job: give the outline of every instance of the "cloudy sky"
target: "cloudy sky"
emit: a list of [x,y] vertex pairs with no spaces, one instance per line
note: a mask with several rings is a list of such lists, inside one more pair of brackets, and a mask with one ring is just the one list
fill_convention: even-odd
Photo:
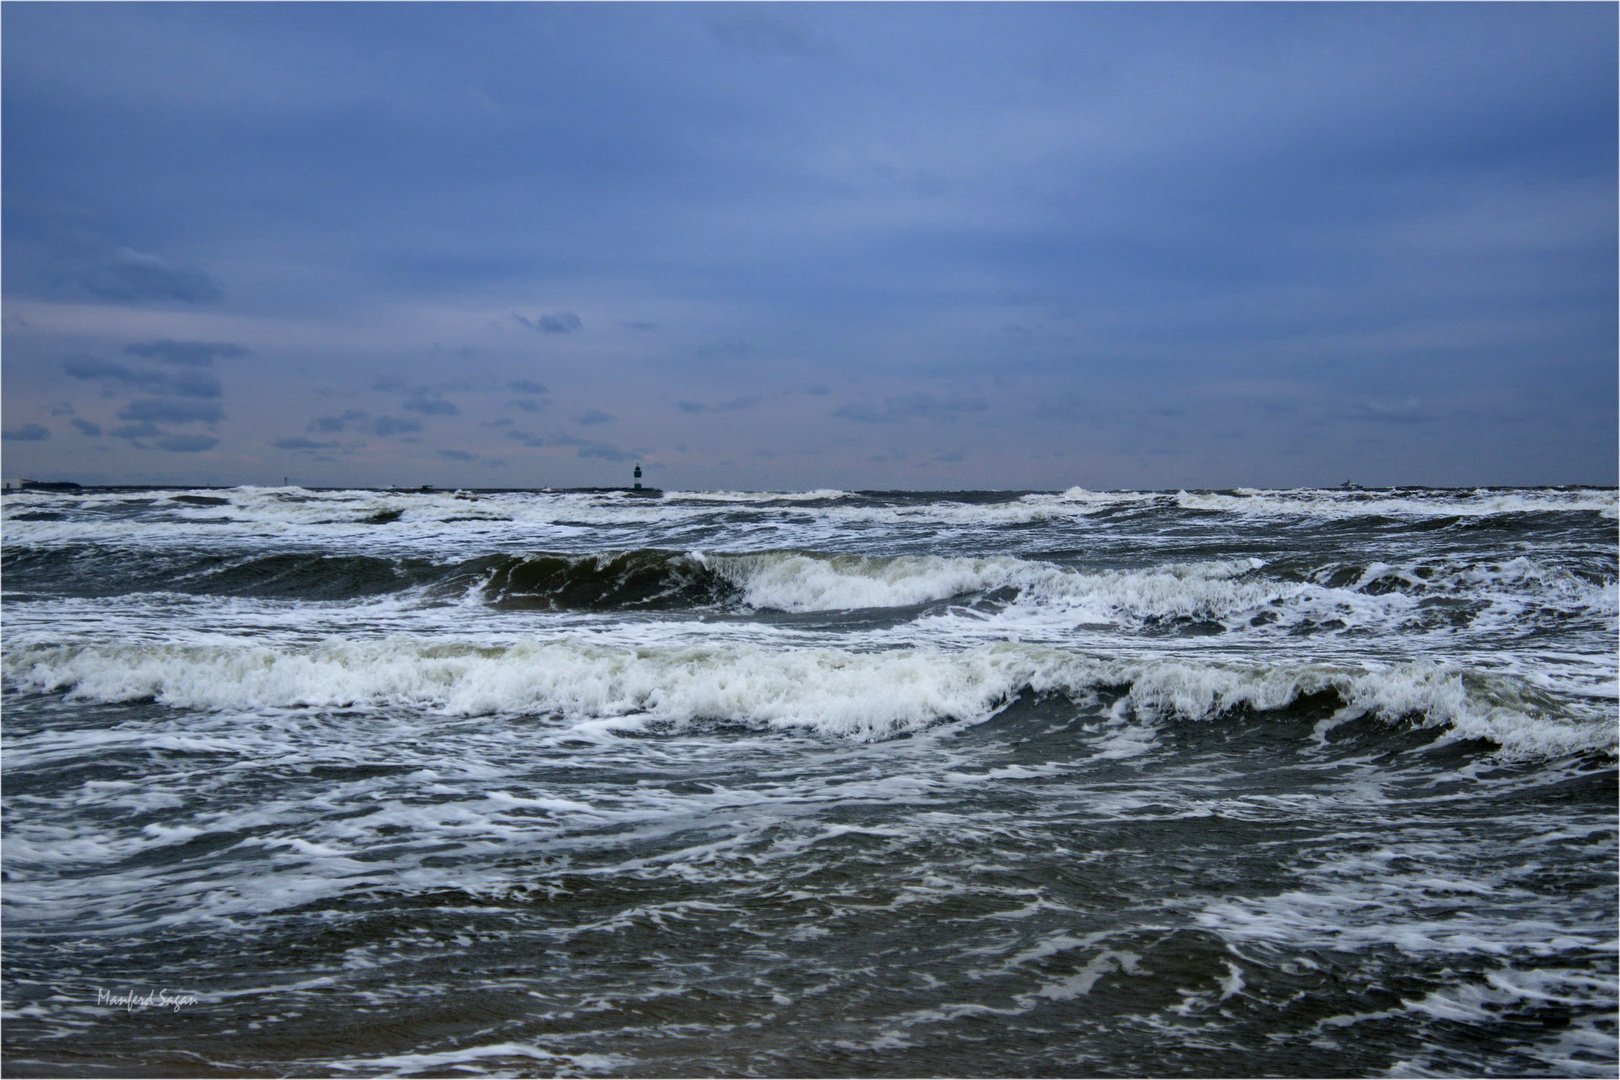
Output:
[[1616,479],[1616,7],[1611,4],[831,4],[5,4],[3,20],[4,473],[95,482],[513,486],[623,484],[637,460],[665,488],[1151,488],[1360,484],[1614,483]]

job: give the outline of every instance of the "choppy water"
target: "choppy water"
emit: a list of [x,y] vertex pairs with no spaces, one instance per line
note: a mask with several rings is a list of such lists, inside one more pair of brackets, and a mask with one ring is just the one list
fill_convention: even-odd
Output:
[[[664,1076],[1613,1075],[1616,1067],[1616,492],[1607,489],[869,494],[409,493],[246,489],[8,494],[4,500],[4,1050],[7,1075],[603,1075]],[[180,1003],[141,1005],[106,998],[159,992]]]

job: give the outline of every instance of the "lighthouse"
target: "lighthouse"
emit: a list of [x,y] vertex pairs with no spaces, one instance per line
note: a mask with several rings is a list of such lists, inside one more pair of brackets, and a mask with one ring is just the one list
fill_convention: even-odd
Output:
[[663,498],[663,493],[661,489],[654,487],[644,487],[642,481],[642,468],[639,463],[635,467],[633,473],[634,482],[633,487],[627,490],[628,495],[646,498]]

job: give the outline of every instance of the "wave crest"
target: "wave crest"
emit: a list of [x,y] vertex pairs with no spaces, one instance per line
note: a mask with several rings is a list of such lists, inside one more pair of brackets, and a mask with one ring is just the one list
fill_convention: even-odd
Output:
[[1238,712],[1272,713],[1329,693],[1339,701],[1338,721],[1364,715],[1449,728],[1453,737],[1491,740],[1510,757],[1537,758],[1592,751],[1615,752],[1616,728],[1602,706],[1551,695],[1517,680],[1423,662],[1378,667],[1111,659],[1042,646],[1003,643],[954,652],[923,648],[860,652],[832,648],[776,650],[748,646],[635,648],[607,646],[571,639],[503,645],[447,644],[411,639],[332,641],[308,647],[148,644],[81,646],[39,645],[10,650],[3,661],[6,687],[24,693],[62,693],[75,700],[118,702],[150,700],[177,708],[216,710],[407,707],[452,715],[547,715],[572,724],[718,721],[797,729],[866,741],[949,722],[986,720],[1022,693],[1062,694],[1082,702],[1105,690],[1122,691],[1139,719],[1200,721]]

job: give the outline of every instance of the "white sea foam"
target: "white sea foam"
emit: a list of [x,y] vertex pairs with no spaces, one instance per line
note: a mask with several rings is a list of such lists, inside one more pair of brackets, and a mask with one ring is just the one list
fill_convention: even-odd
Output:
[[1086,608],[1099,620],[1125,614],[1137,617],[1187,617],[1250,610],[1279,596],[1277,583],[1235,580],[1265,565],[1258,558],[1167,567],[1146,571],[1108,571],[1089,573],[1007,556],[989,558],[820,556],[797,553],[768,552],[755,555],[695,555],[741,587],[748,605],[786,611],[816,611],[909,606],[1004,588],[1018,589],[1039,600]]
[[1616,516],[1617,494],[1614,489],[1596,488],[1554,489],[1477,489],[1467,492],[1454,489],[1395,489],[1387,490],[1301,489],[1273,490],[1242,488],[1227,492],[1201,491],[1156,492],[1096,491],[1075,487],[1056,495],[1039,493],[1021,497],[1026,504],[1049,506],[1068,505],[1089,511],[1108,509],[1175,506],[1184,509],[1225,512],[1246,516],[1306,516],[1336,518],[1371,516],[1408,517],[1477,517],[1501,514],[1595,511],[1612,518]]
[[[1344,584],[1328,584],[1333,566],[1301,580],[1268,575],[1257,557],[1136,569],[1082,570],[1008,556],[970,558],[931,556],[876,557],[767,552],[744,555],[694,553],[694,557],[740,588],[744,604],[760,609],[805,612],[912,606],[1010,589],[1012,608],[973,616],[997,627],[1062,630],[1076,626],[1138,628],[1152,624],[1209,623],[1253,636],[1277,638],[1302,627],[1437,629],[1453,636],[1466,630],[1513,635],[1531,632],[1546,619],[1560,620],[1565,631],[1577,630],[1571,618],[1585,619],[1588,626],[1613,631],[1617,609],[1616,583],[1583,580],[1565,569],[1521,557],[1498,564],[1425,564],[1422,568],[1376,563],[1356,569]],[[1430,603],[1437,597],[1466,601],[1468,609]]]
[[[1396,1019],[1413,1026],[1428,1020],[1450,1025],[1490,1027],[1517,1013],[1535,1013],[1548,1007],[1574,1010],[1577,1016],[1567,1027],[1552,1027],[1525,1050],[1539,1060],[1548,1075],[1576,1077],[1612,1077],[1617,1048],[1612,1022],[1615,985],[1613,978],[1582,971],[1556,968],[1520,970],[1506,966],[1485,975],[1483,981],[1458,981],[1455,986],[1403,1001],[1400,1006],[1368,1013],[1332,1015],[1316,1024],[1316,1032],[1331,1035],[1360,1025]],[[1393,1077],[1450,1077],[1458,1074],[1455,1048],[1431,1047],[1388,1068],[1384,1074]]]
[[[1485,975],[1484,985],[1469,983],[1404,1002],[1409,1012],[1452,1024],[1490,1025],[1515,1012],[1533,1013],[1553,1007],[1588,1013],[1561,1030],[1550,1030],[1534,1043],[1534,1054],[1550,1068],[1550,1075],[1603,1077],[1614,1075],[1614,1065],[1620,1045],[1615,1036],[1612,1021],[1616,987],[1614,977],[1564,968],[1519,970],[1509,966]],[[1455,1071],[1437,1062],[1432,1073],[1417,1062],[1405,1062],[1390,1071],[1390,1076],[1454,1075]]]
[[667,491],[666,498],[687,501],[738,503],[756,503],[824,501],[851,498],[852,493],[837,489],[818,489],[806,491],[758,492],[736,491]]
[[383,1070],[389,1075],[426,1073],[439,1076],[447,1070],[458,1072],[485,1072],[492,1069],[516,1068],[525,1073],[540,1066],[553,1072],[590,1074],[619,1072],[636,1062],[632,1058],[610,1054],[570,1054],[553,1051],[531,1044],[507,1042],[432,1053],[413,1053],[322,1062],[323,1067],[349,1071],[364,1070],[368,1071]]
[[635,649],[565,639],[503,645],[447,644],[408,639],[332,640],[308,647],[139,645],[31,646],[10,650],[3,661],[7,686],[29,693],[65,693],[69,699],[106,702],[152,700],[175,707],[208,710],[411,707],[455,716],[533,714],[555,716],[568,723],[729,721],[869,740],[953,720],[983,721],[1023,690],[1084,697],[1101,687],[1127,687],[1130,704],[1143,717],[1203,720],[1242,708],[1264,713],[1284,708],[1302,697],[1332,691],[1346,704],[1340,719],[1366,714],[1447,727],[1453,737],[1491,740],[1509,756],[1536,758],[1614,747],[1616,732],[1599,704],[1552,696],[1514,679],[1458,670],[1430,662],[1355,668],[1318,664],[1198,663],[1173,659],[1115,660],[1047,647],[1006,643],[953,652],[924,648],[863,652],[826,648],[776,650],[744,645]]
[[[239,487],[153,494],[140,512],[109,517],[110,510],[133,508],[139,499],[127,492],[15,493],[4,496],[7,538],[32,543],[113,542],[138,536],[147,544],[194,539],[198,534],[253,537],[362,536],[373,546],[423,541],[449,531],[462,541],[482,533],[498,539],[545,532],[560,537],[599,527],[676,528],[703,522],[719,511],[756,516],[758,526],[779,534],[815,536],[857,525],[989,527],[1085,519],[1106,511],[1197,510],[1251,520],[1339,519],[1370,516],[1413,519],[1584,511],[1617,518],[1617,495],[1613,489],[1501,489],[1367,492],[1328,490],[1205,492],[1091,492],[1076,487],[1060,494],[1035,493],[995,502],[885,502],[831,489],[797,493],[683,492],[664,499],[636,499],[617,492],[524,492],[468,493]],[[62,520],[16,520],[19,513],[44,510],[66,515]],[[182,497],[225,500],[220,504],[197,505],[180,501]],[[813,501],[832,505],[798,508]]]
[[1012,584],[1035,567],[1014,558],[963,559],[926,556],[876,558],[854,555],[819,557],[796,553],[765,553],[757,555],[695,555],[742,588],[747,603],[753,607],[789,611],[825,611],[847,609],[909,606]]
[[1179,492],[1175,499],[1181,508],[1226,512],[1248,516],[1306,516],[1330,518],[1367,517],[1480,517],[1509,514],[1594,511],[1611,518],[1616,516],[1617,495],[1613,489],[1542,490],[1538,489],[1481,489],[1465,494],[1450,489],[1427,492],[1401,491],[1355,491],[1319,490],[1269,491],[1242,489],[1230,494],[1209,492]]
[[[7,926],[22,1016],[73,1034],[52,974],[116,957],[134,934],[187,934],[222,1017],[234,1000],[294,1012],[240,972],[241,935],[326,942],[306,955],[308,1007],[406,1008],[459,987],[512,991],[518,1012],[426,1042],[381,1042],[320,1065],[329,1072],[622,1072],[650,1027],[673,1031],[645,997],[738,992],[738,1008],[700,1009],[680,1029],[713,1048],[754,1004],[815,1009],[873,983],[870,957],[898,957],[879,980],[899,989],[817,1045],[894,1049],[1011,1015],[1031,1013],[1017,1061],[1055,1061],[1042,1025],[1085,1010],[1135,1026],[1231,1047],[1264,1003],[1303,993],[1311,1015],[1282,1035],[1367,1036],[1357,1067],[1455,1073],[1477,1041],[1485,1072],[1538,1063],[1562,1075],[1613,1069],[1612,889],[1589,869],[1614,863],[1603,764],[1580,751],[1615,751],[1614,557],[1612,491],[1102,492],[915,499],[840,493],[700,493],[647,501],[614,494],[242,490],[6,495]],[[492,606],[483,568],[544,551],[529,585],[631,595],[631,608]],[[639,611],[667,558],[693,607]],[[676,979],[624,981],[625,963],[669,947]],[[665,1072],[733,1067],[744,1058],[659,1054]],[[387,595],[312,599],[389,578],[389,561],[409,571]],[[576,963],[508,966],[569,943]],[[1339,993],[1399,984],[1409,989],[1369,1004]],[[1228,949],[1185,964],[1182,944]],[[1182,1004],[1141,1010],[1138,989]],[[637,568],[621,583],[601,576],[609,563]],[[295,599],[309,556],[323,562]],[[1062,1052],[1107,1066],[1071,1040]]]

